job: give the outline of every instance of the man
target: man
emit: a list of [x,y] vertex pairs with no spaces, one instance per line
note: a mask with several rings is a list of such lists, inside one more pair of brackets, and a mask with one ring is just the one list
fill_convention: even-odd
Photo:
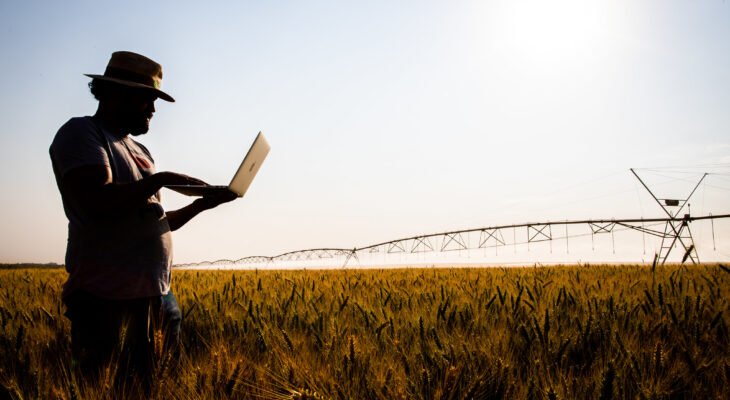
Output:
[[172,172],[157,172],[150,151],[130,137],[147,133],[157,97],[172,103],[173,98],[161,90],[162,69],[159,64],[144,56],[130,52],[114,52],[103,75],[86,75],[94,79],[88,86],[99,103],[95,116],[72,118],[59,129],[50,148],[51,161],[66,215],[69,221],[66,266],[69,276],[63,288],[63,298],[72,327],[71,331],[73,354],[84,372],[93,377],[118,355],[123,376],[136,376],[149,391],[153,344],[149,334],[154,324],[167,324],[173,334],[179,329],[180,311],[169,287],[172,261],[171,232],[178,229],[199,213],[237,198],[233,193],[197,199],[182,209],[165,212],[161,206],[159,190],[165,185],[206,184],[198,179]]

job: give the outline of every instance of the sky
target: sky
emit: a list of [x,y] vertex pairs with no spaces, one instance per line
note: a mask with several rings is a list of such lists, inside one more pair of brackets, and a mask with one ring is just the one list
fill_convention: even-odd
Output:
[[[704,171],[710,173],[693,197],[691,214],[730,214],[730,4],[725,1],[524,1],[367,1],[193,2],[5,1],[0,2],[0,116],[0,185],[0,262],[64,262],[66,222],[47,151],[57,129],[71,117],[94,114],[96,102],[88,91],[86,73],[103,73],[112,51],[127,50],[143,54],[164,65],[163,89],[177,99],[176,104],[159,101],[150,132],[138,139],[153,153],[158,170],[182,172],[216,184],[227,184],[258,131],[264,131],[273,149],[245,197],[202,214],[173,235],[175,263],[275,254],[311,247],[356,247],[419,234],[505,224],[569,219],[659,217],[662,212],[628,170],[634,166],[661,197],[684,197]],[[692,224],[703,260],[730,260],[730,221]],[[656,250],[635,238],[627,238],[621,259],[637,260]],[[191,199],[164,189],[163,204],[169,211],[186,205]],[[615,252],[604,244],[579,257],[583,260],[611,260]],[[576,251],[559,255],[561,260],[576,261]],[[550,253],[532,250],[530,257],[538,260]]]

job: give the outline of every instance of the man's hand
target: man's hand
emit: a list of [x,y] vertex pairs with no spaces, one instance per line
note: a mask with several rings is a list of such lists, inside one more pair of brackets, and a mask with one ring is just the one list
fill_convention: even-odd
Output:
[[174,185],[200,185],[209,186],[207,183],[199,179],[186,175],[178,173],[172,172],[159,172],[152,176],[154,176],[157,179],[161,186]]
[[195,205],[202,208],[204,210],[212,209],[224,203],[230,202],[238,197],[237,194],[230,191],[223,192],[205,196],[194,201]]

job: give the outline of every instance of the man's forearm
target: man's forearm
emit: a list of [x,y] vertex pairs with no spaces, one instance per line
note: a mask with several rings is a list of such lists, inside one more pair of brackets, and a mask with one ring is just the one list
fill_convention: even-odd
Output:
[[78,208],[87,210],[91,215],[104,216],[138,208],[147,203],[148,199],[160,190],[163,185],[184,184],[205,184],[205,182],[181,174],[170,172],[160,172],[137,181],[121,184],[112,182],[111,172],[108,167],[100,166],[90,166],[86,167],[80,167],[69,172],[63,178],[63,190],[71,201],[77,204]]
[[142,204],[146,203],[148,199],[154,195],[161,189],[164,184],[163,174],[154,174],[138,181],[121,184],[108,184],[98,189],[99,196],[102,200],[101,205],[105,208],[117,210],[127,208],[135,208]]
[[165,184],[165,173],[158,173],[137,181],[126,183],[112,183],[109,175],[105,169],[96,167],[88,168],[81,167],[68,173],[64,178],[63,183],[64,190],[71,201],[77,203],[79,208],[87,210],[91,215],[103,216],[112,213],[117,213],[121,211],[140,207]]
[[236,194],[232,192],[227,192],[222,194],[206,197],[198,198],[189,205],[178,210],[171,211],[166,213],[171,231],[174,231],[178,229],[200,213],[200,212],[214,208],[220,205],[231,201],[237,198]]
[[198,199],[187,206],[177,210],[170,211],[166,213],[168,221],[171,231],[175,231],[184,225],[196,216],[207,208],[203,206],[199,199]]

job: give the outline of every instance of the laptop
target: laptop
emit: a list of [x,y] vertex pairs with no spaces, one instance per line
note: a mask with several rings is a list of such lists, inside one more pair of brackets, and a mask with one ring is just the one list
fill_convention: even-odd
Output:
[[182,185],[166,185],[165,187],[185,195],[192,196],[201,196],[212,195],[229,191],[234,192],[239,197],[243,197],[252,182],[260,167],[269,152],[270,146],[261,131],[258,134],[228,186]]

